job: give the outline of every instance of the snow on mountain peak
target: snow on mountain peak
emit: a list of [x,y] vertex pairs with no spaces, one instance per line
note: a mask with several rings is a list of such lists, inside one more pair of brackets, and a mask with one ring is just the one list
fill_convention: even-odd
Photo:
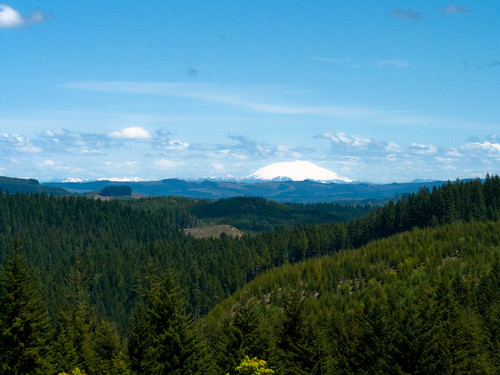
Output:
[[338,175],[338,174],[325,168],[320,167],[308,161],[299,161],[274,163],[259,169],[252,174],[250,178],[265,180],[276,180],[289,179],[293,181],[298,181],[311,180],[325,182],[337,181],[344,182],[352,182],[352,180],[346,177]]
[[83,180],[79,178],[70,178],[72,177],[62,180],[63,183],[79,183],[83,182]]
[[115,178],[99,178],[98,181],[102,181],[121,182],[139,182],[144,181],[142,178],[136,177],[129,178],[129,177],[118,178],[114,177]]

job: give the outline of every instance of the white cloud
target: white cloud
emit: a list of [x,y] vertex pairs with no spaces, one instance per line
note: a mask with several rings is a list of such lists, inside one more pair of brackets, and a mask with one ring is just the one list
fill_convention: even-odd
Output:
[[[56,128],[45,130],[31,139],[23,135],[0,133],[0,154],[27,153],[42,153],[50,155],[65,154],[88,156],[110,155],[123,148],[133,149],[151,156],[154,151],[161,153],[170,152],[181,152],[189,149],[190,144],[179,139],[169,140],[169,133],[163,128],[150,133],[141,127],[132,127],[108,133],[83,133],[61,128]],[[132,140],[138,142],[130,144]]]
[[19,12],[8,6],[0,4],[0,28],[13,28],[18,27],[23,25],[25,21]]
[[409,147],[410,152],[420,155],[432,155],[437,153],[438,151],[436,146],[430,144],[428,145],[422,144],[412,143],[411,147]]
[[102,149],[110,143],[109,139],[105,135],[99,134],[94,134],[78,133],[70,130],[59,128],[45,130],[36,140],[36,144],[42,148],[46,152],[59,152],[75,154],[103,154]]
[[281,157],[285,157],[288,155],[293,155],[294,158],[298,158],[300,154],[300,153],[292,151],[290,146],[284,145],[278,145],[276,149],[276,153]]
[[9,153],[15,151],[25,153],[39,153],[42,149],[33,144],[33,142],[27,137],[21,135],[13,134],[11,135],[4,133],[0,135],[0,153]]
[[230,152],[228,155],[234,159],[239,160],[247,160],[249,159],[247,155],[242,154],[238,153]]
[[[247,163],[254,163],[258,161],[270,160],[293,159],[304,156],[304,154],[310,154],[315,153],[313,149],[302,147],[294,147],[284,144],[269,144],[265,142],[260,142],[243,136],[229,135],[228,138],[237,142],[235,143],[231,142],[227,144],[195,144],[191,147],[189,156],[192,157],[197,154],[201,157],[207,160],[213,159],[218,160],[231,160],[235,162],[247,161]],[[236,168],[234,163],[231,168]]]
[[182,166],[184,165],[184,162],[182,161],[174,161],[165,159],[161,159],[159,160],[155,160],[153,163],[154,167],[161,169],[170,169]]
[[477,164],[483,165],[487,171],[496,170],[500,164],[500,144],[496,136],[492,136],[486,141],[473,140],[459,147],[460,152],[464,155],[464,159]]
[[38,153],[42,151],[41,148],[29,145],[25,145],[27,146],[19,147],[19,151],[27,153]]
[[364,148],[373,143],[372,139],[348,135],[342,132],[336,133],[335,134],[328,132],[322,134],[322,136],[327,139],[331,140],[333,143],[340,144],[344,144],[355,147]]
[[497,170],[500,160],[500,142],[496,136],[491,136],[486,140],[473,139],[464,145],[446,148],[441,148],[433,144],[414,142],[410,144],[401,145],[391,141],[376,140],[364,137],[350,135],[342,132],[336,133],[326,132],[314,138],[327,140],[331,141],[330,158],[337,165],[342,165],[351,170],[349,175],[358,180],[373,181],[381,181],[382,176],[397,176],[398,181],[408,181],[415,178],[449,179],[475,177],[483,175],[489,170]]
[[245,157],[254,159],[257,158],[268,158],[277,156],[277,146],[253,140],[242,136],[237,136],[231,135],[227,138],[237,141],[237,143],[228,145],[226,144],[217,146],[218,151],[228,150],[225,153],[232,156],[237,155],[237,159],[244,160]]
[[41,169],[48,169],[62,171],[71,171],[75,172],[75,168],[71,167],[70,166],[55,160],[49,159],[47,159],[41,162],[37,162],[36,165]]
[[394,154],[400,152],[399,146],[393,142],[378,141],[370,138],[362,137],[355,135],[349,135],[343,132],[334,133],[326,132],[314,138],[325,139],[330,140],[330,153],[336,155],[343,155],[358,156],[362,158],[385,158],[389,152],[389,154]]
[[386,151],[391,152],[399,152],[401,150],[399,146],[396,143],[392,142],[388,142],[387,146],[385,148]]
[[25,18],[16,10],[6,5],[0,4],[0,28],[14,28],[24,26],[29,24],[41,22],[45,20],[45,18],[43,14],[39,12],[35,12],[30,18]]
[[475,142],[469,143],[461,147],[465,150],[480,150],[489,152],[494,153],[500,153],[500,144],[497,143],[493,143],[489,141],[486,141],[481,143],[479,142]]
[[151,134],[147,131],[141,127],[128,127],[130,128],[125,128],[119,131],[114,131],[109,133],[109,137],[114,138],[132,139],[143,140],[147,140],[151,138]]
[[454,161],[455,160],[451,158],[441,157],[436,157],[435,160],[441,163],[450,163]]
[[451,157],[462,157],[463,155],[455,148],[450,148],[447,152],[446,154]]
[[68,148],[67,151],[71,153],[78,152],[79,152],[82,154],[88,154],[88,155],[92,154],[96,155],[100,154],[104,154],[103,152],[95,149],[82,148],[78,149],[72,148]]
[[170,141],[164,143],[162,147],[166,150],[184,150],[188,148],[189,148],[190,144],[182,141],[180,140],[168,140]]
[[386,157],[386,159],[390,161],[394,161],[397,160],[397,155],[395,154],[388,154]]
[[225,168],[223,164],[219,163],[213,163],[212,166],[215,171],[220,173],[225,172]]
[[50,129],[45,131],[44,134],[49,137],[54,137],[58,136],[65,135],[67,131],[64,130],[60,128],[56,128],[54,129]]

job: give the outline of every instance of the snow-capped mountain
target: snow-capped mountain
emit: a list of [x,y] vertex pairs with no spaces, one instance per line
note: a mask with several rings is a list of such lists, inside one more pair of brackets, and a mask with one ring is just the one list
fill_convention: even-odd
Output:
[[[69,177],[59,182],[67,183],[80,183],[86,181],[79,178],[75,178]],[[59,181],[52,181],[54,182],[58,182]]]
[[209,178],[199,179],[195,179],[198,180],[203,180],[222,181],[238,181],[238,178],[230,174],[225,174],[227,175],[216,177],[218,176],[213,176]]
[[318,166],[308,161],[296,161],[292,162],[284,162],[274,163],[259,169],[249,176],[249,178],[264,180],[285,180],[300,181],[309,180],[325,182],[352,182],[352,180],[327,169]]
[[144,181],[144,179],[137,177],[124,177],[122,178],[114,177],[112,178],[99,178],[98,181],[103,181],[122,182],[140,182]]
[[144,179],[137,177],[127,178],[129,177],[117,178],[99,178],[95,180],[90,179],[86,179],[74,178],[70,177],[59,181],[55,180],[51,182],[73,183],[82,183],[94,181],[101,181],[122,182],[140,182],[145,181]]

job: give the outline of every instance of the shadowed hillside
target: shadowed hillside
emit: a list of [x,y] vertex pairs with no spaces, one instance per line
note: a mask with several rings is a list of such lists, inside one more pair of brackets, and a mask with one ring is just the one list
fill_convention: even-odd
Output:
[[27,179],[15,178],[0,176],[0,191],[4,192],[15,193],[45,193],[55,195],[66,195],[70,193],[66,190],[59,187],[53,187],[44,185],[40,185],[38,181],[34,179]]

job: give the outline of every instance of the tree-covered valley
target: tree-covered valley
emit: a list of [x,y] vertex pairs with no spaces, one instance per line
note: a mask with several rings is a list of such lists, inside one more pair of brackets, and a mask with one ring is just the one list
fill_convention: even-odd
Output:
[[[380,206],[355,204],[284,204],[257,198],[234,198],[211,201],[169,197],[102,201],[79,196],[52,196],[44,194],[0,193],[0,373],[56,373],[80,368],[89,374],[231,374],[245,356],[263,358],[277,374],[363,374],[470,373],[493,374],[500,372],[500,177],[487,175],[485,180],[447,182],[440,187],[425,188]],[[186,228],[211,224],[231,224],[247,233],[241,237],[226,236],[197,239],[184,232]]]

